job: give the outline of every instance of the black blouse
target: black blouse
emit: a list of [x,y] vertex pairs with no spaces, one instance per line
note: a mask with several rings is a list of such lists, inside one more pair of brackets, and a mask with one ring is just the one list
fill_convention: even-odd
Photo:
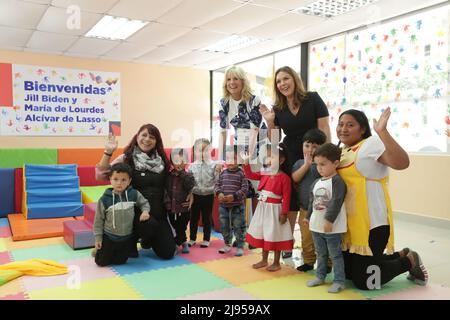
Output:
[[291,165],[292,164],[299,159],[303,159],[302,144],[302,140],[305,133],[309,130],[317,127],[317,119],[329,116],[329,113],[326,105],[317,92],[308,92],[307,97],[302,103],[299,110],[296,115],[292,114],[292,113],[287,106],[282,111],[274,107],[275,115],[275,119],[274,124],[282,129],[285,135],[286,135],[283,141],[287,146],[290,156]]

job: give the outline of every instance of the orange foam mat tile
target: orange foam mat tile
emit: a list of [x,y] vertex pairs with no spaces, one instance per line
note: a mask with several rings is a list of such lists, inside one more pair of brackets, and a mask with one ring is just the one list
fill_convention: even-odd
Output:
[[42,247],[45,246],[60,244],[64,244],[67,242],[65,242],[63,237],[51,237],[53,238],[31,239],[33,240],[19,241],[13,241],[12,238],[5,239],[4,244],[5,248],[10,251],[22,249]]
[[307,287],[307,281],[314,279],[314,275],[297,272],[297,274],[289,276],[245,284],[239,287],[251,295],[263,300],[365,300],[366,298],[362,295],[351,290],[347,289],[337,294],[328,293],[327,291],[332,283],[327,281],[325,285],[314,287],[313,288]]
[[[251,266],[260,261],[262,257],[258,254],[251,254],[247,256],[236,257],[210,261],[197,264],[201,267],[209,271],[226,280],[234,285],[239,286],[248,283],[266,280],[298,274],[298,271],[291,267],[283,265],[281,269],[275,272],[267,271],[265,268],[255,269]],[[271,263],[270,258],[268,263]]]
[[37,219],[27,220],[22,213],[18,214],[9,214],[8,217],[9,223],[11,228],[12,238],[15,241],[30,240],[35,239],[55,237],[59,237],[63,236],[63,222],[75,219],[72,217],[63,218],[43,219]]

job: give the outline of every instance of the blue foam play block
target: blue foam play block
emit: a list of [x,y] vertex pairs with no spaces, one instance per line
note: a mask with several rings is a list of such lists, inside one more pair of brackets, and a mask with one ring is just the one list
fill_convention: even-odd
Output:
[[82,198],[81,191],[76,189],[65,189],[59,188],[61,189],[34,189],[27,191],[27,206],[34,204],[43,203],[55,203],[78,202],[81,204]]
[[27,219],[59,218],[66,217],[82,216],[84,212],[84,206],[82,203],[72,202],[67,203],[50,203],[28,204],[27,206],[28,208]]
[[9,214],[14,213],[14,174],[15,168],[0,168],[0,217],[5,217]]
[[61,176],[27,176],[26,181],[26,189],[28,190],[44,188],[70,188],[79,189],[79,176],[69,176],[63,175]]
[[65,165],[25,165],[25,177],[32,176],[57,176],[62,175],[77,176],[77,166],[74,164],[69,164]]

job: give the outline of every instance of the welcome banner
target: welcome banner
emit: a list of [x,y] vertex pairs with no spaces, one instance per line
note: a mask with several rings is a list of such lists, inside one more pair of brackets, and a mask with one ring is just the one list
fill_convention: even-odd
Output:
[[104,136],[111,132],[120,136],[120,77],[119,73],[23,65],[0,63],[0,135],[15,136]]

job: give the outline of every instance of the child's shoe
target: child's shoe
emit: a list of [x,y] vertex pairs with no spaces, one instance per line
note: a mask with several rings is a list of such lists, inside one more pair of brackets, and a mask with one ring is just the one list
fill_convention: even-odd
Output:
[[314,287],[322,285],[326,282],[325,281],[321,279],[315,278],[315,279],[308,281],[307,284],[308,287]]
[[343,290],[345,289],[345,285],[341,283],[339,283],[333,282],[332,286],[328,289],[328,293],[338,293]]
[[[405,248],[403,248],[399,253],[400,257],[406,257],[409,253],[411,250],[407,247]],[[407,276],[407,279],[411,281],[415,281],[415,278],[411,273],[410,271]]]
[[231,251],[231,247],[229,245],[225,245],[225,246],[217,251],[222,254],[223,254],[227,253]]
[[188,243],[186,242],[182,244],[182,253],[185,254],[189,253],[190,252]]
[[187,243],[189,247],[191,247],[195,245],[196,243],[196,241],[194,240],[189,240]]
[[203,241],[200,246],[201,248],[205,248],[209,247],[209,243],[210,245],[209,241]]
[[238,248],[235,254],[235,256],[239,257],[244,255],[244,250],[242,248]]
[[310,270],[313,270],[315,266],[307,264],[306,263],[296,268],[298,271],[302,272],[306,272]]
[[419,285],[424,286],[427,284],[428,280],[428,274],[426,269],[419,255],[414,251],[410,251],[407,255],[408,258],[413,261],[411,270],[410,271],[410,275],[414,278],[414,282]]

